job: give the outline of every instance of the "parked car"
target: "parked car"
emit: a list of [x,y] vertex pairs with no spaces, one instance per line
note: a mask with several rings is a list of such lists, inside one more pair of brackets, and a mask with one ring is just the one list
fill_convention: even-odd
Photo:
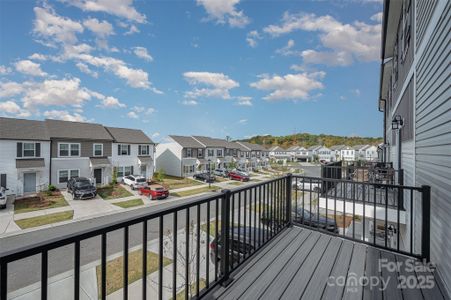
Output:
[[[309,226],[319,228],[331,232],[338,233],[338,227],[334,219],[328,218],[314,213],[302,208],[297,208],[297,215],[294,210],[292,213],[292,218],[293,222],[295,222]],[[260,219],[262,224],[266,226],[271,226],[272,222],[277,221],[269,216],[268,217],[269,211],[265,212]]]
[[217,169],[213,171],[214,175],[226,178],[228,177],[228,172],[229,174],[228,170],[224,169]]
[[[262,239],[269,236],[269,231],[264,229],[256,228],[252,227],[240,228],[235,227],[232,231],[231,229],[229,234],[230,242],[230,252],[231,250],[229,261],[236,263],[246,255],[248,255],[256,250],[256,246],[262,245],[264,241]],[[221,266],[222,250],[221,252],[222,239],[220,235],[217,238],[213,239],[209,246],[210,248],[210,258],[213,263],[216,263],[216,254],[217,258],[218,266]],[[255,233],[255,239],[253,238]]]
[[246,171],[242,169],[238,168],[232,171],[235,171],[240,172],[244,174],[246,176],[250,176],[250,174]]
[[164,187],[158,184],[151,184],[151,185],[139,188],[138,193],[141,195],[147,196],[150,200],[164,199],[168,197],[169,195],[169,190]]
[[197,173],[193,175],[193,178],[197,180],[203,181],[209,183],[211,183],[215,181],[216,179],[214,175],[210,173],[210,174],[207,172],[203,172],[201,173]]
[[138,175],[129,175],[124,177],[123,176],[122,182],[125,184],[130,186],[132,190],[139,189],[139,188],[148,186],[148,184],[145,178],[145,177]]
[[7,198],[6,193],[6,189],[4,187],[0,187],[0,209],[2,209],[6,208]]
[[292,183],[292,187],[295,189],[303,191],[311,191],[316,193],[321,191],[321,182],[316,181],[312,179],[311,181],[308,179],[302,180],[304,179],[298,179],[296,182],[296,179],[293,179]]
[[249,181],[250,179],[250,177],[244,173],[242,172],[237,171],[233,171],[228,174],[229,179],[236,180],[244,182],[245,181]]
[[67,189],[70,194],[72,194],[74,200],[75,199],[87,199],[96,197],[97,193],[95,185],[93,184],[91,180],[85,177],[73,177],[68,180],[67,185]]

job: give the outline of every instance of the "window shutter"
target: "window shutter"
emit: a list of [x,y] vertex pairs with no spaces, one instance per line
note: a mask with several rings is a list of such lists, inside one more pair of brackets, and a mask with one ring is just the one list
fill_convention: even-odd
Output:
[[121,155],[121,145],[118,145],[118,155]]
[[17,157],[22,157],[22,151],[23,143],[19,142],[17,144]]
[[135,167],[131,166],[131,173],[133,176],[134,172],[134,168]]
[[138,155],[141,155],[142,151],[141,153],[142,147],[140,144],[138,147]]
[[0,187],[4,187],[6,190],[7,186],[7,174],[1,174],[0,177]]
[[41,143],[36,143],[35,146],[36,153],[35,154],[36,157],[41,157]]
[[128,145],[128,155],[131,155],[131,147],[132,146]]

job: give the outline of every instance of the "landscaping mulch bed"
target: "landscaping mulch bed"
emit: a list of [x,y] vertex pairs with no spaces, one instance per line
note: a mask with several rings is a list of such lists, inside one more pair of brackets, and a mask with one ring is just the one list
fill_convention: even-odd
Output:
[[40,192],[37,196],[24,198],[20,199],[16,199],[14,203],[14,210],[15,214],[30,212],[40,210],[61,207],[68,206],[68,204],[64,198],[60,191],[56,191],[52,192]]
[[117,185],[111,185],[97,189],[97,193],[102,199],[107,200],[108,200],[133,196],[133,194],[128,191],[123,187],[119,184],[115,184]]

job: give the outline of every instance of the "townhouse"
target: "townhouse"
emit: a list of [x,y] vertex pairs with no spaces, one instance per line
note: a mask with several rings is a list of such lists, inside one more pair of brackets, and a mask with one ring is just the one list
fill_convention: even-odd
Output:
[[343,149],[347,146],[344,145],[335,145],[330,147],[331,151],[332,160],[334,161],[338,161],[342,160],[341,151]]
[[236,159],[236,164],[238,169],[247,171],[250,170],[251,166],[251,149],[243,145],[242,143],[232,142],[236,146],[238,151]]
[[368,145],[354,145],[353,148],[355,152],[355,160],[366,160],[366,149],[370,146]]
[[323,146],[319,145],[315,145],[308,148],[307,149],[307,153],[309,161],[314,161],[318,159],[318,150]]
[[7,118],[0,117],[0,185],[8,189],[7,194],[14,194],[20,196],[27,193],[34,193],[47,187],[49,182],[50,158],[50,139],[49,134],[44,122],[40,121],[27,120]]
[[298,146],[295,151],[295,152],[294,160],[296,161],[303,162],[307,162],[309,157],[308,156],[308,152],[306,148]]
[[[20,196],[44,190],[51,184],[59,188],[65,188],[70,178],[80,176],[89,178],[98,185],[106,185],[112,181],[114,167],[117,166],[118,179],[127,174],[141,174],[151,178],[153,174],[153,160],[154,144],[141,130],[114,128],[107,128],[100,124],[53,120],[37,121],[7,118],[0,118],[0,175],[2,186],[8,187],[8,193]],[[126,160],[119,153],[124,154],[128,153]]]
[[322,146],[316,150],[317,152],[318,157],[319,161],[324,162],[329,162],[331,161],[333,157],[332,156],[332,150],[324,146]]
[[198,142],[203,145],[206,156],[205,157],[207,165],[205,170],[209,165],[211,169],[226,169],[235,161],[234,157],[236,157],[238,150],[234,144],[232,144],[224,139],[213,138],[202,136],[191,136]]
[[[444,282],[447,290],[451,292],[451,251],[449,251],[449,242],[444,244],[444,240],[449,240],[449,217],[451,213],[451,203],[449,195],[451,194],[451,138],[450,63],[451,1],[441,1],[408,0],[404,1],[384,1],[380,81],[378,104],[379,111],[383,113],[384,143],[382,156],[385,162],[392,162],[398,172],[403,172],[403,184],[411,186],[429,185],[431,189],[431,229],[431,261],[437,265],[437,270]],[[408,215],[406,232],[418,229],[421,224],[421,215]],[[414,247],[420,247],[421,241],[413,240]],[[405,203],[407,213],[411,203]],[[413,219],[413,228],[410,227],[410,219]],[[406,243],[410,242],[407,237]]]
[[270,158],[276,161],[286,161],[291,159],[291,157],[286,149],[279,146],[275,146],[269,149],[269,154]]
[[344,161],[355,161],[356,159],[355,153],[355,149],[354,148],[349,146],[345,146],[344,148],[340,150],[341,154],[341,160]]
[[237,144],[241,146],[241,150],[243,148],[247,149],[245,153],[250,153],[250,166],[245,170],[254,169],[259,169],[263,167],[267,167],[269,164],[269,151],[264,147],[260,145],[247,142],[242,142],[238,141]]

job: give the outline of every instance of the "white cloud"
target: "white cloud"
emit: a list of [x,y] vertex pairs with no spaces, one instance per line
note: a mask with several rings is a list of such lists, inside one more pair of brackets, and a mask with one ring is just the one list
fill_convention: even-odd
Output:
[[154,138],[158,138],[160,136],[160,132],[156,132],[152,134],[151,137]]
[[39,63],[35,63],[29,60],[22,60],[15,63],[15,67],[17,71],[27,75],[36,76],[45,76],[48,74],[41,70],[40,65]]
[[94,18],[90,18],[83,21],[83,25],[91,31],[96,35],[101,38],[104,38],[110,35],[114,34],[113,25],[108,22],[104,20],[105,21],[99,21],[98,19]]
[[258,44],[258,40],[261,40],[262,38],[258,31],[254,30],[247,33],[246,41],[250,47],[255,48]]
[[0,98],[5,98],[15,96],[20,94],[24,91],[24,87],[20,84],[19,83],[10,81],[11,82],[0,82]]
[[230,27],[244,27],[250,23],[250,19],[246,16],[242,10],[239,12],[235,6],[241,1],[239,0],[197,0],[197,5],[203,6],[209,16],[205,19],[208,21],[212,20],[219,24],[224,24],[228,23]]
[[190,99],[192,100],[185,99],[187,100],[183,100],[181,103],[184,105],[189,106],[194,106],[198,105],[198,102],[195,100]]
[[99,105],[104,108],[123,108],[127,106],[125,104],[120,102],[117,98],[110,96],[107,97],[103,97],[103,99],[101,99],[101,103],[103,104]]
[[358,97],[360,97],[361,93],[362,92],[358,89],[353,89],[352,88],[351,93]]
[[77,63],[76,64],[77,68],[82,72],[89,75],[93,76],[94,78],[98,78],[98,73],[94,71],[91,70],[86,64],[79,62]]
[[137,113],[133,111],[131,111],[127,113],[127,115],[129,118],[138,119],[139,117]]
[[[191,99],[195,99],[201,97],[207,97],[227,99],[231,98],[229,91],[234,88],[238,87],[239,83],[231,79],[226,75],[222,73],[202,72],[185,72],[183,75],[190,85],[196,86],[193,90],[185,92],[185,97]],[[198,86],[204,86],[199,88]]]
[[252,103],[252,97],[244,96],[238,96],[240,97],[236,97],[237,101],[237,105],[242,106],[250,106],[254,105]]
[[12,71],[10,67],[5,67],[7,66],[0,65],[0,75],[5,75],[11,73],[11,71]]
[[325,88],[320,80],[324,78],[326,72],[316,72],[308,73],[293,74],[288,74],[284,76],[275,75],[271,76],[266,75],[262,75],[260,80],[250,84],[250,86],[259,90],[272,91],[269,95],[265,96],[263,99],[271,101],[288,99],[295,100],[307,100],[311,98],[311,93],[312,91]]
[[8,115],[16,117],[28,117],[32,115],[29,111],[22,108],[16,103],[12,101],[7,101],[3,102],[0,102],[0,115]]
[[371,17],[370,19],[377,22],[381,23],[383,18],[383,14],[384,13],[381,12],[377,13],[372,16]]
[[293,39],[289,39],[286,46],[285,46],[281,48],[276,50],[276,53],[285,56],[292,55],[296,53],[295,51],[291,50],[294,47],[295,43]]
[[355,60],[360,61],[374,61],[379,59],[379,55],[381,28],[381,24],[372,25],[357,21],[351,24],[345,24],[338,21],[334,18],[330,16],[317,16],[314,14],[307,14],[303,13],[293,14],[285,12],[279,25],[270,25],[264,28],[263,31],[274,37],[289,33],[298,30],[319,32],[319,38],[322,45],[327,51],[306,50],[300,53],[306,63],[336,65],[348,65]]
[[134,112],[138,113],[142,113],[146,115],[149,115],[155,112],[156,110],[154,108],[150,107],[147,108],[142,106],[135,106],[130,109]]
[[133,50],[134,54],[138,57],[143,59],[149,62],[151,62],[153,61],[153,57],[149,54],[146,48],[142,47],[134,47]]
[[246,119],[242,119],[238,121],[239,124],[243,124],[243,125],[247,124],[248,120]]
[[75,113],[71,114],[71,113],[65,110],[48,110],[50,111],[45,111],[43,114],[46,118],[53,119],[68,121],[79,122],[85,122],[88,120],[80,114],[79,113]]
[[35,53],[31,55],[27,58],[34,60],[44,61],[48,59],[48,56],[47,56],[43,54]]
[[54,43],[55,42],[66,44],[72,44],[77,42],[76,34],[83,32],[83,26],[79,23],[68,18],[62,17],[56,14],[54,10],[48,6],[44,8],[40,7],[34,7],[35,17],[33,31],[37,36],[44,39],[45,43],[50,46],[55,46]]
[[146,16],[138,12],[133,6],[133,0],[62,0],[62,1],[74,6],[78,7],[84,11],[97,12],[103,12],[119,17],[124,18],[130,21],[135,22],[142,23],[146,23]]

